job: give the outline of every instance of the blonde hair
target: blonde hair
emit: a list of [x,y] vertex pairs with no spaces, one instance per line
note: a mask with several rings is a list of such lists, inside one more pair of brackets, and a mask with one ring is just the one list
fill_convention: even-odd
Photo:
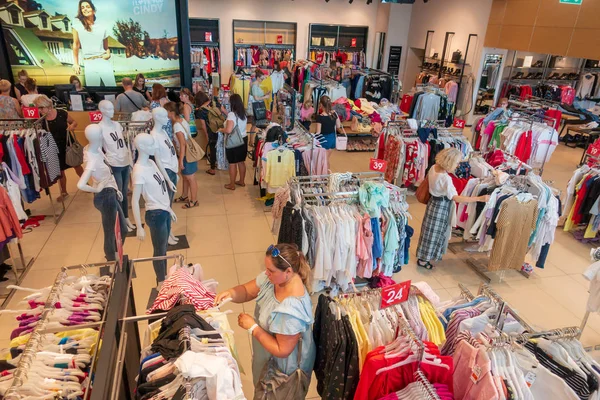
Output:
[[11,83],[7,80],[2,79],[1,81],[0,79],[0,92],[2,93],[7,92],[9,91],[11,87]]
[[461,151],[455,148],[447,148],[438,153],[435,159],[436,164],[443,169],[448,172],[453,173],[463,157]]
[[296,244],[280,243],[275,246],[280,252],[279,256],[273,258],[271,250],[267,250],[266,255],[271,257],[274,265],[281,271],[285,271],[291,267],[292,271],[298,274],[306,287],[309,287],[310,281],[310,267],[303,253],[301,252]]
[[34,99],[33,104],[38,108],[46,107],[47,108],[53,108],[53,104],[51,100],[45,95],[40,95]]

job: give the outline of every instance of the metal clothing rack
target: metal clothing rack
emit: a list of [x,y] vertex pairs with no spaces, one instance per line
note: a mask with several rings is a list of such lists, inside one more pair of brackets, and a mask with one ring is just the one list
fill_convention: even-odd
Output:
[[[39,141],[41,132],[46,130],[41,125],[46,119],[45,115],[37,120],[20,118],[16,119],[0,119],[0,129],[33,129]],[[57,225],[66,211],[64,202],[61,202],[62,206],[62,210],[58,215],[56,212],[56,208],[49,188],[46,188],[46,194],[48,195],[53,211],[53,217],[56,225]],[[48,176],[49,176],[46,165],[42,163],[44,167],[40,173],[45,173],[47,181],[49,181]]]

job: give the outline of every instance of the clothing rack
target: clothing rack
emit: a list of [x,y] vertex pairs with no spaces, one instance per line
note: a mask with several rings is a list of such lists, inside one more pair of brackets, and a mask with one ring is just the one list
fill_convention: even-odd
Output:
[[[529,124],[529,130],[533,132],[533,127],[536,122],[541,122],[546,124],[552,127],[552,129],[555,129],[556,119],[548,116],[536,114],[537,113],[526,110],[518,112],[525,115],[510,116],[509,120],[514,121],[521,121]],[[542,165],[538,168],[540,177],[543,173],[544,167],[548,157],[550,146],[547,146]],[[548,124],[549,121],[552,124]]]
[[[183,344],[183,351],[185,352],[191,349],[190,326],[184,326],[180,331],[179,335],[179,339]],[[184,378],[184,385],[186,393],[185,394],[184,400],[193,400],[191,389],[191,378]]]
[[426,400],[441,400],[432,384],[429,381],[420,369],[414,372],[414,377],[417,382],[421,383],[421,388],[423,396],[422,398]]
[[[40,138],[40,131],[45,129],[41,126],[42,122],[46,120],[46,116],[43,116],[37,120],[21,118],[15,119],[0,119],[0,129],[33,129],[38,139]],[[56,225],[61,219],[66,211],[65,207],[64,202],[61,202],[62,206],[62,211],[58,214],[56,213],[56,209],[51,193],[50,188],[46,189],[46,194],[48,195],[53,211],[53,217]],[[48,172],[45,166],[43,173],[48,177]]]

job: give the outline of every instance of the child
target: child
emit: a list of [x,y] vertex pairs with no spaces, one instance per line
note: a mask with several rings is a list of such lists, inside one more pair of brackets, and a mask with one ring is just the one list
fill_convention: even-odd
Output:
[[302,125],[306,128],[307,131],[311,130],[310,129],[312,117],[314,113],[314,110],[311,99],[307,99],[303,104],[300,111],[300,117]]

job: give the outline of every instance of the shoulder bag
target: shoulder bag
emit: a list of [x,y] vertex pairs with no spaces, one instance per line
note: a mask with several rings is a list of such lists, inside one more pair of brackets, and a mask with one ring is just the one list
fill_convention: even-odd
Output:
[[415,195],[418,201],[423,204],[427,204],[428,203],[431,196],[429,191],[429,187],[428,174],[426,177],[419,186],[416,191]]
[[[271,357],[264,367],[257,383],[255,386],[254,400],[278,400],[282,399],[291,400],[301,400],[305,399],[309,386],[310,381],[308,375],[300,368],[296,369],[290,376],[286,374],[278,368],[275,358]],[[298,367],[301,363],[302,339],[300,338],[298,344]]]
[[186,153],[185,157],[187,162],[190,163],[200,161],[205,155],[204,151],[194,138],[192,138],[189,131],[185,132],[186,138]]
[[65,163],[72,167],[77,167],[83,163],[84,155],[83,147],[77,140],[75,136],[71,131],[67,131],[67,142],[65,156]]
[[138,111],[142,109],[128,96],[125,92],[123,93],[136,108]]
[[236,148],[243,145],[244,143],[238,125],[239,125],[239,121],[236,115],[236,124],[233,129],[231,133],[227,134],[227,137],[225,141],[225,148],[227,149],[231,149]]

